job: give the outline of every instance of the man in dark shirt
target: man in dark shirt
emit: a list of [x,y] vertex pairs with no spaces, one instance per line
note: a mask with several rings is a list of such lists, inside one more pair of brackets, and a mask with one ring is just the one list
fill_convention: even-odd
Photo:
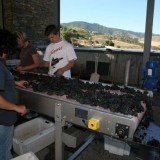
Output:
[[[17,119],[17,113],[23,115],[26,113],[26,109],[25,105],[16,105],[16,101],[15,86],[16,85],[20,87],[25,88],[25,83],[28,83],[25,81],[14,81],[14,78],[10,72],[1,61],[0,63],[0,160],[8,160],[12,157],[11,156],[10,150],[12,146],[12,141],[13,137],[14,125]],[[14,44],[14,37],[10,32],[6,30],[0,29],[0,57],[4,52],[7,54],[11,53],[13,49]]]

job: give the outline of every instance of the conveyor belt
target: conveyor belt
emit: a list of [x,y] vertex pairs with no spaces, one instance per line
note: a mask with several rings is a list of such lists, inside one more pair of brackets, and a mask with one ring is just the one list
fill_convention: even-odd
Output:
[[[38,78],[33,80],[33,76],[28,73],[24,73],[23,76],[19,74],[19,78],[25,79],[29,81],[31,86],[26,89],[21,89],[17,88],[17,94],[19,103],[23,103],[30,109],[42,114],[55,118],[55,106],[60,105],[61,107],[61,112],[63,119],[68,122],[87,128],[115,137],[125,139],[132,139],[135,131],[136,130],[146,111],[146,100],[145,102],[146,94],[142,91],[138,91],[138,102],[134,103],[133,102],[129,103],[127,101],[127,96],[125,97],[126,102],[126,107],[130,104],[131,106],[137,104],[141,107],[137,112],[131,115],[129,114],[134,112],[127,112],[128,114],[124,114],[121,112],[115,112],[109,108],[106,108],[106,106],[98,105],[96,100],[92,105],[88,105],[92,102],[89,100],[89,104],[81,103],[74,99],[70,93],[73,91],[68,92],[67,91],[68,95],[64,94],[64,93],[60,95],[56,95],[56,91],[50,90],[50,93],[46,92],[45,86],[51,88],[54,86],[47,86],[49,81],[45,84],[43,84],[44,89],[40,91],[36,88],[38,90],[35,90],[35,84],[38,85],[40,84]],[[106,91],[102,93],[102,100],[104,101],[107,99],[103,99],[103,95],[107,92],[112,95],[128,95],[128,97],[132,96],[133,100],[136,97],[133,92],[133,89],[129,90],[131,93],[127,93],[123,90],[113,90],[113,87],[108,90],[108,87],[106,90],[106,83],[104,90]],[[39,78],[42,76],[49,78],[48,76],[44,75],[37,74]],[[86,89],[88,84],[88,83],[84,82]],[[75,94],[77,94],[78,90],[75,90]],[[97,86],[97,84],[93,84],[92,89],[93,86]],[[95,95],[94,90],[92,90],[94,96]],[[67,79],[68,82],[73,80]],[[86,90],[83,89],[84,93],[86,93]],[[95,87],[95,91],[96,93],[97,88]],[[52,82],[56,84],[56,81]],[[65,82],[65,85],[69,84]],[[134,89],[135,93],[137,90]],[[142,99],[140,99],[140,94],[141,96]],[[54,77],[51,78],[55,80]],[[62,85],[58,87],[65,86]]]

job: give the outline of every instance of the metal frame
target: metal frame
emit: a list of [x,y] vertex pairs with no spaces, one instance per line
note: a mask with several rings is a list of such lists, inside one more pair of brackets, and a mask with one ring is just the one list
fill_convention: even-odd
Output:
[[[61,111],[56,112],[56,113],[61,119],[57,118],[57,122],[58,121],[62,120],[85,128],[88,128],[87,123],[88,125],[88,120],[92,118],[100,120],[99,121],[99,128],[95,131],[105,134],[113,136],[119,138],[119,137],[116,133],[116,126],[120,124],[128,126],[129,128],[128,136],[124,138],[127,139],[132,139],[135,131],[138,126],[139,123],[145,113],[145,112],[140,113],[138,118],[130,115],[125,115],[117,113],[114,113],[104,109],[102,109],[87,105],[83,105],[75,101],[69,100],[62,96],[63,97],[57,96],[50,96],[44,93],[34,92],[32,90],[24,89],[18,89],[17,95],[19,100],[18,99],[19,103],[23,103],[24,104],[30,109],[37,112],[50,117],[55,118],[55,111],[57,104],[61,110]],[[79,113],[75,113],[77,109]]]
[[[50,117],[55,119],[55,150],[56,160],[63,160],[64,158],[64,145],[62,136],[63,132],[63,129],[66,123],[67,122],[84,128],[89,129],[88,124],[89,120],[93,118],[99,120],[99,127],[94,131],[99,132],[108,135],[115,138],[121,138],[125,140],[132,140],[133,138],[134,133],[137,128],[139,123],[143,117],[144,113],[146,112],[139,113],[139,117],[135,117],[130,115],[125,115],[111,112],[105,109],[103,109],[97,108],[93,106],[85,105],[79,103],[73,100],[69,100],[64,96],[48,95],[45,93],[38,92],[34,92],[31,88],[25,89],[23,89],[17,88],[16,92],[17,94],[18,102],[22,104],[22,103],[26,105],[28,109],[30,109],[44,115],[46,115]],[[94,138],[94,135],[91,135],[81,148],[74,153],[71,157],[71,159],[78,155],[82,151],[86,148],[87,144],[88,146]],[[120,137],[119,133],[121,134],[121,132],[124,132],[125,137]],[[117,132],[118,129],[120,132]]]
[[60,103],[55,103],[55,158],[56,160],[60,160],[64,159],[63,155],[64,151],[64,147],[62,139],[63,128],[65,124],[65,120],[62,116],[61,110],[62,110],[61,106],[62,107]]

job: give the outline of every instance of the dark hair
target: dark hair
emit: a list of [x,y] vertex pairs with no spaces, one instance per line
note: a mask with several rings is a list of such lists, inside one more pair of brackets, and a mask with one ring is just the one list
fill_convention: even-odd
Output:
[[5,29],[0,29],[0,56],[4,55],[3,54],[3,53],[8,54],[14,54],[15,50],[16,52],[17,44],[16,37],[9,31]]
[[45,35],[47,36],[52,33],[55,34],[55,35],[59,33],[59,29],[56,25],[52,24],[50,25],[48,25],[45,29]]

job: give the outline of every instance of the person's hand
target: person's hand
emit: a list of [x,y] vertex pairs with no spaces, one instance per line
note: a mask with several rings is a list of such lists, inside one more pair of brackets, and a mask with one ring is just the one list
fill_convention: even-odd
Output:
[[20,113],[21,117],[22,116],[27,113],[27,110],[25,105],[17,105],[16,110],[16,112]]
[[23,67],[19,65],[20,66],[16,66],[15,69],[15,70],[19,71],[23,71],[25,69]]
[[62,76],[64,72],[65,72],[63,68],[61,68],[57,69],[58,70],[54,73],[58,76]]
[[15,81],[15,83],[17,86],[25,89],[26,88],[30,85],[29,84],[27,81],[23,80],[18,80],[20,81]]

